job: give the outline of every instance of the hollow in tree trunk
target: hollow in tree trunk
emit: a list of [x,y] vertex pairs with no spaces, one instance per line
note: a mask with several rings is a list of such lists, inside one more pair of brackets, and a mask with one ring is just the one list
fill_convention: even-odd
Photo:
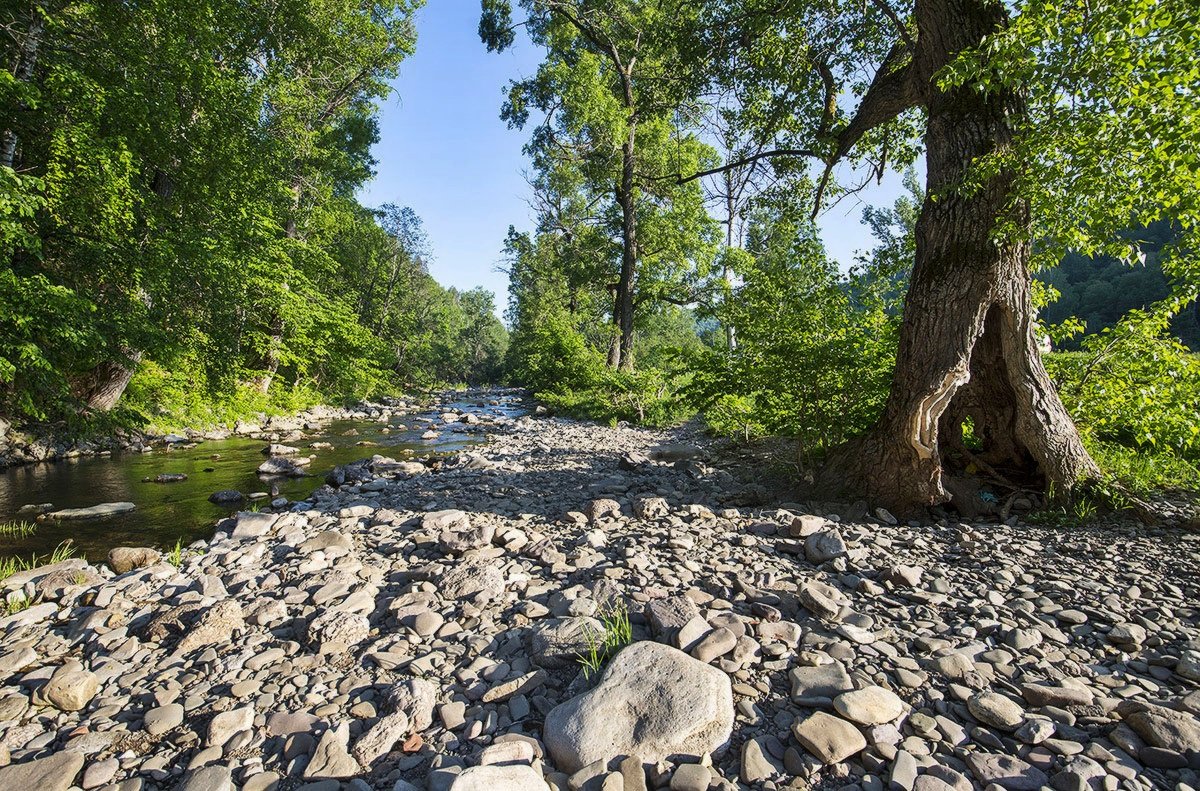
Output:
[[963,186],[974,163],[1011,143],[1014,122],[1026,116],[1026,106],[1018,91],[1002,88],[984,92],[971,85],[939,91],[931,77],[958,52],[974,45],[1007,21],[1004,5],[978,0],[919,0],[916,9],[919,37],[914,63],[928,114],[926,138],[928,189],[916,229],[916,256],[904,310],[894,377],[883,415],[871,430],[832,453],[821,480],[827,488],[864,496],[903,515],[949,500],[946,483],[955,455],[963,459],[963,421],[969,417],[981,446],[977,458],[1016,484],[1065,490],[1098,473],[1044,368],[1035,337],[1028,246],[1024,232],[998,237],[997,224],[1007,220],[1020,231],[1029,229],[1028,207],[1015,196],[1013,171],[1001,170],[976,187]]

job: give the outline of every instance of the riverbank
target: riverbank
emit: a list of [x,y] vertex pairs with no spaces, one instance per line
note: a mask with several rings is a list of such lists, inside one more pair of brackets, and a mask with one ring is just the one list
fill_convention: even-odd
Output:
[[9,599],[36,593],[33,605],[0,620],[0,764],[0,782],[41,789],[340,789],[569,789],[899,788],[911,791],[981,788],[1195,788],[1200,762],[1200,536],[1183,531],[1130,524],[1052,530],[1020,524],[896,524],[886,515],[842,519],[849,506],[763,502],[756,469],[718,469],[708,440],[687,430],[652,431],[525,417],[492,431],[488,443],[432,466],[378,459],[343,469],[343,485],[323,487],[284,512],[242,512],[176,558],[134,552],[113,557],[122,573],[72,562],[8,580]]
[[203,428],[180,427],[172,431],[158,431],[120,426],[110,431],[85,432],[68,432],[60,428],[38,424],[18,428],[8,421],[0,419],[0,469],[40,462],[106,455],[118,452],[141,453],[174,446],[180,447],[206,440],[221,440],[236,436],[273,441],[293,432],[306,429],[313,430],[322,423],[334,420],[363,420],[375,418],[384,410],[412,408],[413,399],[388,398],[375,401],[364,401],[348,406],[315,405],[286,415],[270,415],[260,412],[248,414],[233,423],[220,423]]
[[[212,536],[214,521],[238,509],[276,507],[308,498],[332,469],[374,453],[406,460],[427,460],[462,451],[482,441],[494,422],[520,416],[529,409],[519,391],[449,392],[419,403],[408,401],[375,402],[350,409],[311,410],[300,419],[276,419],[254,425],[239,423],[235,430],[174,435],[180,441],[149,448],[24,465],[0,471],[0,564],[8,558],[46,557],[67,540],[76,553],[101,562],[112,547],[132,545],[165,548]],[[116,515],[92,519],[76,518],[93,514],[97,508]]]

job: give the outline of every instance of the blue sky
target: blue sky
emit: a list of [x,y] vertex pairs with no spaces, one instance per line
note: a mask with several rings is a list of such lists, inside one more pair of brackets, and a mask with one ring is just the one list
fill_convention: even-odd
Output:
[[[498,310],[503,310],[507,285],[506,275],[496,269],[508,225],[527,231],[532,227],[529,208],[530,191],[523,175],[530,165],[521,150],[528,132],[508,129],[498,116],[508,80],[534,73],[542,54],[524,39],[503,54],[488,53],[476,34],[480,6],[477,0],[431,0],[417,15],[418,37],[416,54],[403,64],[392,95],[381,108],[381,139],[375,148],[378,176],[362,191],[362,201],[373,206],[388,202],[411,206],[424,221],[434,256],[430,271],[442,284],[463,289],[481,285],[496,293]],[[854,251],[870,247],[870,236],[859,220],[863,202],[890,203],[899,192],[900,178],[893,175],[883,184],[826,212],[821,221],[822,235],[831,255],[845,266],[852,262]]]

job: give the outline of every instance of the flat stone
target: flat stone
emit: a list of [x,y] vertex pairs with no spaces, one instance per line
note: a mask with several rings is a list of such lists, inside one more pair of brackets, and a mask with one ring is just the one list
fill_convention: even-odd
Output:
[[182,724],[184,716],[184,707],[180,704],[172,703],[147,711],[144,717],[143,726],[146,731],[152,735],[159,736]]
[[596,760],[609,760],[618,756],[637,755],[650,764],[678,755],[698,756],[718,750],[728,742],[733,728],[734,712],[731,683],[727,674],[672,647],[652,642],[636,642],[622,650],[612,659],[595,688],[553,709],[546,718],[542,736],[558,768],[571,773]]
[[1041,770],[1025,761],[1008,755],[987,753],[972,753],[966,757],[966,763],[971,772],[981,784],[985,785],[993,783],[1008,791],[1036,791],[1049,782],[1048,776]]
[[841,716],[861,725],[877,725],[894,721],[900,717],[904,710],[904,702],[891,691],[879,686],[870,686],[865,688],[840,694],[834,700],[834,707]]
[[812,702],[820,702],[831,703],[833,698],[845,692],[852,690],[854,686],[843,664],[837,662],[813,667],[797,667],[792,669],[789,675],[791,682],[791,697],[794,702],[804,704]]
[[175,787],[177,791],[235,791],[230,768],[222,765],[210,765],[192,771]]
[[544,670],[538,670],[491,688],[486,691],[481,699],[483,703],[493,703],[505,701],[517,695],[530,693],[545,683],[549,676]]
[[831,764],[840,762],[862,751],[867,745],[865,737],[854,725],[843,719],[819,711],[792,725],[792,734],[805,750],[823,764]]
[[684,764],[677,767],[671,778],[669,785],[670,791],[707,791],[712,781],[712,773],[708,767],[697,764]]
[[238,512],[235,526],[231,534],[232,538],[244,538],[259,537],[267,535],[278,521],[280,515],[264,512],[250,512]]
[[484,599],[489,600],[497,598],[504,591],[504,579],[499,569],[492,563],[463,563],[445,573],[438,582],[441,594],[448,599],[458,600],[467,599]]
[[248,730],[253,726],[255,711],[253,707],[248,706],[219,713],[210,721],[206,745],[212,747],[221,747],[235,735],[240,732]]
[[1124,701],[1118,706],[1117,710],[1127,724],[1150,746],[1181,753],[1192,751],[1200,752],[1200,720],[1187,713],[1133,701]]
[[1080,706],[1090,706],[1094,699],[1094,695],[1090,689],[1068,686],[1055,686],[1031,683],[1026,683],[1021,686],[1022,697],[1032,706],[1053,706],[1057,707]]
[[538,771],[529,766],[521,765],[502,766],[498,765],[490,765],[469,768],[458,775],[450,786],[450,791],[516,791],[547,791],[548,787]]
[[797,597],[802,606],[814,615],[824,620],[836,620],[841,612],[840,593],[836,588],[816,581],[810,581],[800,587]]
[[88,507],[63,509],[47,513],[46,518],[57,520],[84,520],[105,518],[118,515],[136,510],[136,504],[129,502],[115,502],[100,504]]
[[311,760],[302,774],[305,779],[321,778],[350,778],[360,773],[362,768],[346,749],[349,733],[349,723],[343,723],[339,728],[326,730],[318,742]]
[[72,751],[62,751],[47,757],[0,768],[0,788],[15,789],[22,791],[64,791],[73,785],[75,779],[84,765],[85,759],[83,753]]
[[699,661],[707,663],[732,651],[737,644],[738,637],[730,628],[722,627],[711,632],[701,640],[690,653]]
[[1025,712],[1020,706],[1005,696],[992,692],[980,692],[970,697],[967,702],[968,709],[975,718],[986,725],[1007,731],[1012,731],[1021,725],[1025,717]]

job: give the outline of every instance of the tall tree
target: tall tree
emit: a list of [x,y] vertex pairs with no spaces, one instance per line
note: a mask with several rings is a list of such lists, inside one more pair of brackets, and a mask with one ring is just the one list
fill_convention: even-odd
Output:
[[[671,296],[661,283],[692,263],[696,242],[708,243],[703,227],[709,222],[696,198],[697,188],[646,177],[661,172],[669,156],[676,167],[703,167],[709,152],[694,136],[679,134],[672,120],[687,74],[674,37],[685,16],[696,14],[691,3],[600,2],[596,0],[522,0],[520,6],[529,15],[524,25],[533,42],[546,49],[546,58],[534,77],[513,83],[502,115],[511,125],[523,128],[533,110],[544,116],[527,148],[540,172],[554,172],[563,161],[578,169],[592,194],[604,196],[616,210],[611,222],[619,240],[620,262],[611,285],[613,334],[608,360],[610,367],[633,368],[635,315],[639,302]],[[510,0],[484,0],[479,32],[489,50],[503,50],[515,41]],[[661,233],[655,238],[648,237],[647,223],[664,232],[664,218],[690,226],[684,234]]]
[[[795,2],[710,3],[711,46],[723,52],[741,50],[736,67],[770,84],[811,86],[814,97],[796,102],[793,115],[806,122],[786,128],[781,147],[753,155],[754,159],[805,156],[823,163],[817,202],[835,190],[834,168],[848,156],[880,172],[888,160],[904,163],[915,155],[914,141],[925,150],[927,194],[916,227],[915,259],[905,303],[896,368],[886,406],[876,426],[831,455],[825,482],[905,512],[949,500],[948,460],[971,457],[1019,481],[1067,490],[1098,473],[1043,367],[1035,337],[1030,285],[1032,224],[1049,244],[1096,245],[1114,226],[1113,212],[1148,220],[1167,212],[1195,225],[1197,190],[1160,200],[1200,170],[1196,157],[1182,157],[1175,145],[1195,142],[1200,117],[1194,85],[1197,66],[1181,54],[1184,40],[1197,33],[1200,11],[1187,1],[1081,4],[1068,0],[1037,0],[1010,5],[989,0],[917,0],[910,9],[879,0],[869,4]],[[1129,174],[1128,161],[1138,161],[1139,191],[1115,183],[1111,172]],[[983,450],[970,452],[963,441],[968,421]],[[1182,118],[1179,130],[1163,126],[1168,109]],[[842,113],[838,100],[858,97],[852,113]],[[1160,196],[1158,202],[1128,195],[1140,191]],[[875,73],[868,81],[856,76],[868,67]]]

